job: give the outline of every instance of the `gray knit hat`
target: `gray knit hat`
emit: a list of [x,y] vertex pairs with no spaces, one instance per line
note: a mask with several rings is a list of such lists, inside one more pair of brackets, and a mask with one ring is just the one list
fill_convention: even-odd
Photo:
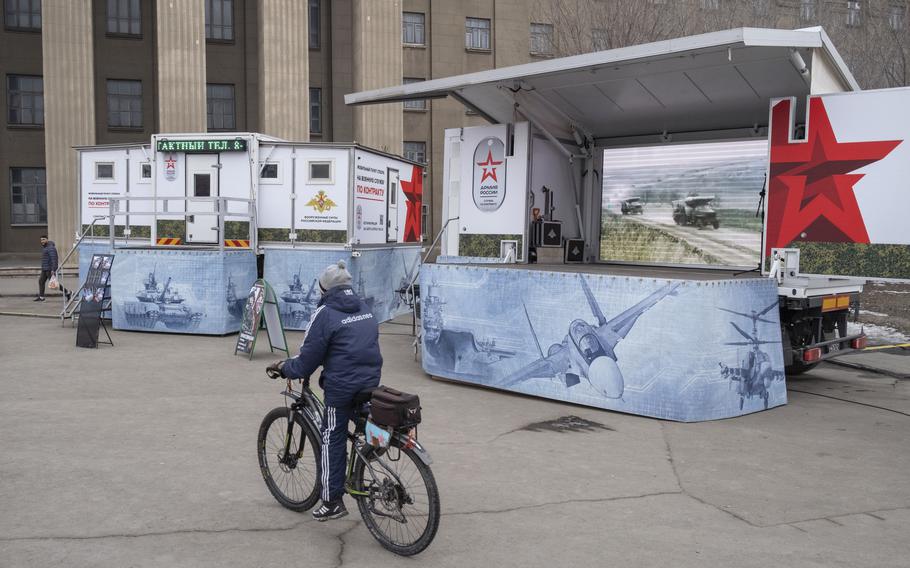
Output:
[[346,269],[346,264],[342,259],[335,264],[330,265],[323,270],[318,279],[321,288],[325,291],[337,286],[348,285],[352,285],[352,276]]

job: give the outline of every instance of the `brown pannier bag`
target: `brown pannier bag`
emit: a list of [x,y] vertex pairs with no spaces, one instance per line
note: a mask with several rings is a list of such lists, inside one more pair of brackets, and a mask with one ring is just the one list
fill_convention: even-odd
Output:
[[402,392],[387,386],[381,386],[372,391],[371,402],[371,418],[374,423],[382,426],[398,428],[415,426],[421,422],[421,406],[417,395]]

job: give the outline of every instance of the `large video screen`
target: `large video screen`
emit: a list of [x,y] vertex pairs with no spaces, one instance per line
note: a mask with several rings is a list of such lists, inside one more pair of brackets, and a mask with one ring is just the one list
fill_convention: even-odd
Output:
[[659,264],[758,267],[760,257],[762,218],[757,214],[766,171],[768,146],[766,140],[666,145],[604,150],[600,260],[605,261],[624,261]]

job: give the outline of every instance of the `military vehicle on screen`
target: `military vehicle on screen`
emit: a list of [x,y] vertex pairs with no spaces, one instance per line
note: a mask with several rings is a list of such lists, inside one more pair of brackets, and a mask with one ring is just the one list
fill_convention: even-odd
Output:
[[734,322],[729,322],[747,341],[725,343],[726,345],[743,346],[750,346],[751,348],[739,367],[731,367],[719,362],[722,376],[737,384],[737,391],[739,395],[739,407],[741,411],[746,398],[760,397],[763,401],[764,409],[768,409],[770,388],[774,381],[783,381],[785,377],[784,372],[774,370],[770,357],[760,346],[766,344],[780,344],[781,340],[759,340],[757,323],[762,322],[778,326],[777,322],[762,317],[773,309],[778,308],[780,301],[776,301],[761,311],[756,312],[744,313],[724,308],[717,308],[723,311],[753,320],[752,333],[748,333],[742,329]]
[[184,303],[185,299],[171,283],[173,279],[169,276],[162,290],[157,280],[154,270],[148,274],[143,287],[136,295],[137,301],[129,301],[124,303],[124,311],[127,323],[131,326],[147,329],[154,329],[157,323],[161,322],[166,328],[182,331],[193,331],[198,327],[205,314],[194,311]]
[[710,225],[715,229],[719,228],[719,223],[716,212],[710,204],[715,200],[715,196],[710,196],[690,195],[683,200],[673,201],[673,220],[678,225],[688,225],[695,226],[701,229]]
[[643,214],[643,205],[638,197],[624,199],[621,203],[621,211],[623,215],[632,214]]

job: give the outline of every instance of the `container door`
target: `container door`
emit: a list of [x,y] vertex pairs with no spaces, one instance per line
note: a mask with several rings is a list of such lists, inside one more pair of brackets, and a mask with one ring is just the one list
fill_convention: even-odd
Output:
[[[219,196],[218,179],[219,154],[186,154],[186,160],[187,184],[187,197],[209,198]],[[213,244],[219,241],[217,216],[200,214],[187,216],[186,233],[186,242]],[[212,213],[216,212],[216,204],[212,201],[187,201],[187,212]]]
[[398,197],[399,175],[398,170],[388,169],[387,174],[387,192],[388,196],[387,201],[387,242],[398,242],[398,210],[397,201]]

